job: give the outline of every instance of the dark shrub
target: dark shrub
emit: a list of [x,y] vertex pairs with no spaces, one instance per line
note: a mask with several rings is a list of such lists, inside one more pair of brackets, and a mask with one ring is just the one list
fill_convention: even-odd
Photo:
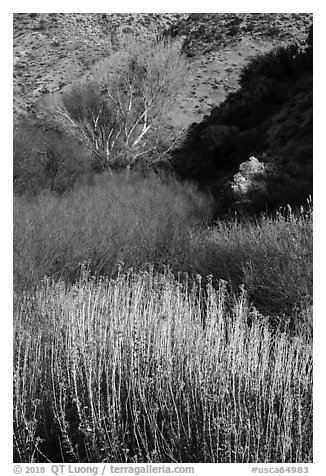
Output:
[[61,193],[73,186],[78,177],[87,172],[90,168],[87,151],[75,139],[68,137],[63,133],[36,120],[24,119],[24,121],[19,122],[14,130],[13,159],[13,168],[14,190],[18,193],[25,193],[34,194],[46,189]]
[[49,19],[50,17],[51,21],[56,22],[58,21],[58,14],[56,13],[49,13]]
[[288,78],[294,71],[294,64],[300,53],[296,45],[289,45],[289,46],[277,48],[277,49],[263,55],[259,55],[251,60],[249,64],[244,67],[240,75],[240,82],[241,86],[247,85],[255,78],[262,76],[275,79],[281,79]]
[[239,33],[240,29],[241,28],[237,25],[231,25],[228,31],[228,35],[230,36],[234,36]]
[[281,31],[280,28],[274,25],[271,26],[266,28],[265,33],[266,35],[271,37],[279,35]]
[[38,31],[44,31],[46,28],[46,24],[45,20],[41,18],[37,25],[36,24],[33,28],[33,30]]
[[250,22],[246,25],[245,30],[248,32],[252,32],[255,28],[255,24],[254,22]]
[[231,20],[230,19],[229,26],[236,26],[240,25],[243,21],[244,20],[240,17],[236,17]]
[[[234,93],[229,94],[226,100],[211,111],[210,116],[206,116],[202,123],[190,127],[182,145],[174,153],[174,168],[179,177],[194,179],[203,188],[207,187],[216,199],[216,210],[225,210],[224,204],[230,209],[230,198],[224,196],[224,186],[236,172],[239,164],[249,159],[250,155],[261,157],[265,155],[272,158],[272,167],[279,171],[270,183],[268,197],[264,197],[254,204],[255,210],[269,210],[288,203],[300,205],[312,191],[312,48],[308,47],[302,51],[295,45],[280,48],[255,58],[243,69],[240,79],[240,88]],[[234,134],[224,134],[228,130],[235,129]],[[291,151],[287,150],[291,143]]]

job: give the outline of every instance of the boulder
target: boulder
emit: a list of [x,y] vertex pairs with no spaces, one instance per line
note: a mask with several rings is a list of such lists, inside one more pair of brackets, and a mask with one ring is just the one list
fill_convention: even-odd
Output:
[[248,161],[240,164],[238,173],[233,176],[233,180],[230,185],[233,195],[236,200],[247,200],[257,193],[267,193],[267,172],[265,164],[254,157],[250,157]]

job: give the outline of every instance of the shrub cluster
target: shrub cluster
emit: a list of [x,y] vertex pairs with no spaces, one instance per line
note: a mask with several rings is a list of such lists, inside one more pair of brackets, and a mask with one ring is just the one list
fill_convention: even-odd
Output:
[[141,269],[149,264],[160,270],[166,264],[175,272],[187,271],[193,275],[212,276],[215,284],[219,279],[227,280],[234,289],[244,284],[252,301],[262,312],[277,315],[285,314],[296,321],[296,312],[312,304],[312,212],[303,210],[298,213],[279,213],[273,217],[263,216],[255,221],[249,219],[218,221],[209,226],[200,226],[208,222],[211,211],[211,201],[188,184],[182,185],[172,178],[161,178],[155,175],[121,174],[101,175],[95,180],[95,184],[79,186],[72,192],[64,194],[61,198],[51,194],[43,194],[36,199],[26,201],[25,197],[15,197],[14,208],[14,277],[16,289],[33,287],[45,276],[73,281],[77,279],[82,265],[86,265],[92,274],[114,276],[119,269]]
[[15,126],[14,130],[13,153],[13,169],[14,191],[20,194],[25,193],[34,195],[45,189],[56,192],[61,193],[68,189],[72,188],[74,184],[81,176],[90,172],[90,164],[89,155],[86,149],[77,141],[73,138],[68,136],[58,129],[41,120],[23,117]]
[[223,279],[228,281],[235,291],[240,285],[244,284],[250,298],[262,313],[281,317],[285,314],[291,320],[291,324],[295,325],[301,311],[312,305],[313,285],[313,277],[312,262],[313,258],[312,227],[312,211],[308,208],[295,213],[289,208],[272,216],[262,216],[254,220],[246,219],[230,219],[226,221],[219,220],[211,227],[205,229],[194,237],[192,255],[195,261],[193,265],[202,276],[212,275],[215,280]]
[[29,287],[38,283],[45,276],[75,280],[82,264],[86,264],[92,273],[112,275],[116,272],[119,265],[127,269],[131,267],[138,269],[150,262],[157,268],[168,263],[173,269],[178,270],[189,264],[190,241],[190,231],[193,226],[198,226],[210,216],[210,201],[204,196],[197,192],[194,186],[179,183],[171,178],[161,178],[152,173],[144,177],[139,174],[113,174],[101,174],[93,185],[77,186],[74,191],[64,194],[61,198],[49,193],[42,194],[27,203],[25,197],[14,197],[14,274],[16,287]]
[[[289,203],[293,206],[302,204],[312,192],[312,47],[310,34],[307,47],[303,52],[295,45],[280,48],[256,57],[243,69],[240,79],[241,88],[237,92],[230,94],[224,103],[212,110],[210,116],[204,118],[203,122],[190,127],[182,145],[174,151],[174,168],[179,177],[195,180],[201,187],[209,187],[220,206],[218,210],[219,214],[225,213],[232,207],[232,200],[225,201],[221,193],[224,185],[238,170],[239,164],[248,160],[251,155],[261,158],[267,157],[277,173],[264,202],[257,204],[259,211],[266,209],[274,209]],[[274,193],[276,183],[282,184],[277,187],[278,193]]]

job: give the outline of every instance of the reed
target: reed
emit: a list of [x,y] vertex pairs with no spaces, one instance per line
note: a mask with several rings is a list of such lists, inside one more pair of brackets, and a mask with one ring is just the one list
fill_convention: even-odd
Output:
[[[215,290],[209,281],[203,294],[205,302],[198,298],[202,286],[200,278],[191,286],[187,280],[173,276],[169,270],[157,274],[152,267],[146,271],[121,274],[114,279],[95,279],[85,273],[75,285],[44,279],[33,293],[21,293],[15,296],[14,329],[14,459],[18,462],[238,462],[312,462],[312,349],[311,338],[305,327],[298,329],[295,338],[288,333],[270,327],[267,319],[250,307],[244,289],[236,295],[229,293],[225,282],[221,281]],[[206,321],[203,325],[203,303]]]

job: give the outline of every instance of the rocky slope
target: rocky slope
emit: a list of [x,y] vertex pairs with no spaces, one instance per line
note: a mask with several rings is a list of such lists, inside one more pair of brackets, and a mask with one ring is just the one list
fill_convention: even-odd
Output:
[[94,64],[111,54],[114,50],[118,35],[130,32],[148,35],[154,32],[161,32],[167,29],[173,23],[182,18],[183,14],[113,14],[87,13],[83,14],[67,13],[38,14],[30,13],[14,14],[14,38],[13,42],[14,66],[14,113],[27,112],[45,96],[62,89],[87,73]]
[[215,106],[221,103],[229,93],[237,89],[240,70],[252,56],[269,50],[277,45],[303,41],[308,24],[312,22],[312,15],[308,14],[113,14],[89,13],[85,14],[61,13],[44,14],[26,13],[14,15],[14,115],[34,109],[46,96],[61,90],[89,71],[93,65],[110,54],[114,49],[117,36],[122,33],[137,32],[142,35],[165,32],[183,41],[183,49],[190,59],[192,66],[192,75],[189,85],[180,101],[179,111],[173,118],[174,124],[179,127],[186,127],[195,121],[199,121]]
[[[86,77],[106,58],[117,49],[120,35],[137,34],[141,36],[168,35],[176,38],[190,63],[189,81],[178,101],[177,109],[170,118],[172,128],[187,131],[186,138],[181,148],[175,152],[173,165],[180,177],[195,180],[202,186],[209,189],[223,209],[228,208],[232,201],[252,202],[252,195],[259,191],[261,202],[265,207],[267,194],[270,204],[277,206],[283,203],[298,203],[312,191],[312,42],[309,55],[301,53],[307,50],[307,33],[312,21],[312,14],[72,14],[30,14],[14,14],[14,116],[17,120],[25,113],[46,114],[45,105],[70,87],[75,81]],[[27,174],[25,170],[26,142],[34,140],[26,129],[19,138],[19,150],[17,168],[25,183],[37,175],[33,169],[42,163],[36,159],[32,147]],[[66,142],[53,138],[54,143],[70,162],[74,171],[77,158],[82,156],[77,146],[72,145],[75,154],[70,153]],[[277,47],[283,48],[283,53],[273,54]],[[48,171],[45,167],[43,177],[46,183]],[[68,178],[69,174],[65,168],[62,173]]]

